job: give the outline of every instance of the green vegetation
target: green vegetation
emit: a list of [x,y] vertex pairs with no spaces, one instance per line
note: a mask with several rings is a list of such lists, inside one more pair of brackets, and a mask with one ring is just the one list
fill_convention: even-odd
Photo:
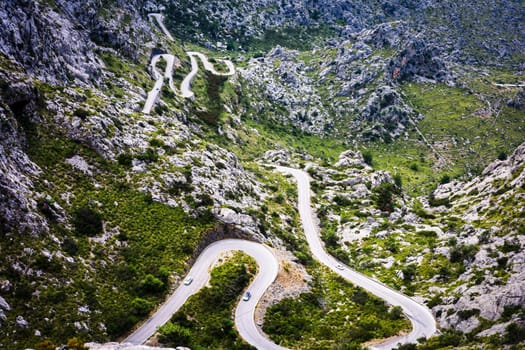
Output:
[[[249,48],[250,51],[255,52],[268,51],[279,45],[290,49],[303,51],[312,49],[314,43],[322,43],[322,39],[327,38],[335,33],[327,26],[322,26],[314,30],[302,27],[290,27],[278,29],[270,29],[266,30],[261,38],[248,38],[247,42],[244,45]],[[235,44],[232,45],[235,49]]]
[[209,125],[215,127],[218,125],[221,115],[224,110],[224,105],[221,96],[227,77],[215,75],[207,71],[204,71],[205,79],[196,79],[193,88],[196,98],[196,104],[205,107],[203,108],[196,108],[196,113],[199,118]]
[[377,207],[381,210],[387,212],[393,212],[395,204],[394,201],[394,195],[400,195],[400,188],[393,184],[386,182],[380,183],[380,185],[373,189],[373,194],[374,192],[373,198]]
[[170,321],[160,328],[159,341],[168,346],[185,346],[195,350],[206,349],[218,349],[247,350],[253,348],[241,339],[235,330],[232,312],[242,293],[256,272],[256,264],[253,258],[237,251],[233,257],[229,258],[220,265],[212,270],[211,275],[210,286],[202,289],[188,300],[178,312],[174,314]]
[[95,236],[101,233],[103,229],[102,220],[102,216],[96,211],[90,208],[86,207],[82,207],[74,212],[73,224],[77,233],[80,235],[89,236]]
[[108,79],[104,82],[106,87],[105,93],[119,100],[126,97],[125,85],[118,80],[123,79],[133,86],[138,86],[148,91],[153,85],[153,80],[147,72],[146,66],[147,62],[147,57],[140,57],[140,62],[136,63],[131,62],[106,51],[98,53],[105,65],[107,70],[115,74],[118,79]]
[[398,308],[390,308],[382,301],[347,282],[342,278],[317,265],[310,270],[314,277],[311,291],[300,295],[296,300],[288,298],[269,308],[266,314],[263,329],[274,341],[288,347],[304,349],[361,349],[360,344],[369,340],[388,337],[408,328],[409,324]]
[[[43,171],[33,183],[43,197],[37,199],[38,208],[50,224],[50,232],[37,239],[22,231],[18,242],[7,236],[1,237],[0,278],[11,281],[9,322],[1,331],[14,336],[20,346],[46,350],[66,341],[69,349],[83,350],[82,339],[105,341],[122,335],[151,312],[168,291],[173,275],[182,275],[197,246],[216,225],[208,210],[191,216],[178,209],[154,201],[142,174],[129,172],[134,160],[145,162],[146,171],[157,176],[168,155],[185,151],[164,142],[169,126],[152,119],[140,120],[158,129],[145,137],[150,146],[141,152],[127,148],[113,161],[103,158],[83,142],[69,139],[43,107],[44,99],[66,102],[63,88],[35,82],[41,95],[42,123],[32,123],[27,116],[17,116],[27,136],[26,152]],[[368,165],[393,172],[394,184],[384,183],[373,189],[369,207],[339,192],[329,205],[321,199],[322,238],[331,254],[407,293],[425,293],[431,285],[453,290],[478,250],[475,246],[439,241],[437,232],[387,220],[387,215],[401,205],[401,186],[411,194],[427,194],[438,183],[447,183],[460,176],[475,174],[491,159],[505,160],[525,137],[523,112],[505,104],[512,93],[495,91],[492,82],[518,82],[523,79],[512,72],[494,71],[487,76],[466,82],[469,89],[453,88],[438,84],[404,84],[401,89],[407,102],[423,116],[417,128],[446,161],[442,161],[415,129],[391,143],[356,143]],[[211,141],[237,154],[246,170],[250,170],[270,194],[260,207],[245,210],[258,221],[261,234],[278,238],[314,276],[311,290],[296,299],[285,299],[268,310],[264,330],[280,343],[306,349],[360,348],[362,342],[395,334],[408,326],[399,309],[390,307],[316,265],[300,232],[295,206],[296,186],[253,162],[270,149],[288,149],[301,166],[309,156],[322,165],[332,164],[350,141],[307,134],[275,117],[288,111],[278,106],[272,112],[253,108],[244,87],[201,70],[194,83],[196,101],[181,101],[165,84],[155,118],[184,111],[192,134],[205,148]],[[238,253],[232,259],[212,271],[211,287],[201,290],[161,330],[161,341],[171,346],[186,345],[194,349],[249,349],[233,329],[232,309],[255,271],[254,262]],[[66,108],[66,116],[87,124],[94,116],[104,112],[104,107],[126,99],[126,83],[149,90],[153,83],[146,71],[146,56],[134,64],[106,51],[99,53],[107,68],[118,79],[104,82],[104,95],[95,89],[75,87],[71,90],[79,97],[73,108]],[[246,38],[244,42],[227,42],[229,50],[244,45],[252,56],[259,55],[277,44],[305,50],[318,38],[331,32],[323,27],[317,34],[291,27],[291,31],[269,29],[261,39]],[[504,198],[501,210],[487,209],[483,221],[473,223],[475,227],[488,227],[496,222],[504,227],[497,234],[524,234],[519,198]],[[331,213],[340,217],[340,223],[360,223],[372,217],[377,223],[368,238],[341,246],[336,235],[337,223],[327,220]],[[446,331],[443,335],[404,349],[434,349],[476,344],[472,336]],[[464,224],[457,217],[432,214],[416,199],[410,207],[423,223],[454,230]],[[185,177],[164,190],[171,196],[182,196],[194,189],[191,166],[168,168]],[[521,342],[522,327],[512,322],[502,334],[485,341],[495,348]],[[165,44],[167,50],[184,60],[173,76],[177,83],[189,72],[189,63],[183,48],[192,46],[178,40]],[[314,56],[304,50],[296,58],[312,66],[335,57],[338,49],[330,48]],[[78,154],[95,170],[92,176],[82,173],[63,161]],[[42,339],[12,325],[19,313],[42,332]],[[192,206],[211,207],[214,199],[205,193],[185,201]],[[496,250],[505,254],[521,250],[520,241],[508,240]],[[504,280],[510,265],[508,257],[499,257],[495,269]],[[100,131],[109,137],[126,123],[113,116],[113,124]],[[214,33],[221,24],[198,17],[202,30]],[[458,312],[459,318],[479,317],[479,309]],[[19,72],[1,53],[0,66]],[[374,53],[382,57],[391,57],[395,51],[387,48]],[[443,247],[449,248],[450,259],[434,252]],[[441,293],[428,301],[429,306],[443,302]],[[429,197],[430,206],[451,204]],[[240,124],[236,117],[225,105],[242,112]],[[327,86],[319,86],[320,96],[328,96]],[[230,190],[224,195],[231,200],[240,198]],[[369,210],[373,205],[383,212],[375,216]],[[35,274],[22,275],[16,270],[20,267]],[[395,262],[388,267],[383,261],[393,256]],[[485,277],[478,273],[471,282],[477,283]],[[499,195],[510,189],[502,182]],[[218,129],[234,131],[225,137]],[[498,108],[487,112],[487,102]],[[124,116],[139,119],[139,112]],[[194,32],[184,34],[193,39]],[[309,70],[309,78],[317,73]]]
[[240,145],[233,145],[229,147],[244,160],[251,160],[262,156],[266,150],[271,149],[283,148],[292,150],[299,154],[311,154],[325,164],[334,162],[345,148],[342,142],[338,140],[329,138],[324,138],[314,135],[304,133],[290,126],[282,125],[272,122],[261,120],[254,120],[245,118],[242,122],[247,126],[256,130],[258,134],[250,133],[243,133],[243,131],[239,131],[243,140]]
[[[28,120],[21,120],[27,136],[27,154],[43,170],[34,182],[36,189],[47,197],[38,201],[38,206],[44,215],[50,219],[50,234],[37,238],[21,232],[15,242],[6,236],[0,237],[2,249],[0,264],[9,268],[14,258],[17,263],[40,272],[39,275],[24,275],[11,268],[0,270],[0,279],[9,280],[13,286],[6,296],[12,309],[8,316],[9,322],[2,326],[2,334],[16,334],[17,347],[30,348],[43,338],[55,344],[64,344],[73,337],[98,341],[114,339],[128,331],[143,318],[163,299],[171,282],[171,275],[184,273],[187,261],[206,234],[215,229],[215,222],[209,214],[191,218],[183,210],[152,201],[150,194],[138,192],[132,178],[126,179],[125,172],[131,161],[131,155],[119,157],[118,163],[103,158],[85,145],[71,140],[52,122],[35,124]],[[75,155],[82,157],[96,172],[89,176],[64,161]],[[33,333],[17,327],[14,318],[22,314],[33,328],[41,330],[42,338],[35,337]],[[49,254],[21,254],[26,246],[38,252],[48,250]],[[62,215],[72,223],[73,230],[59,219]],[[87,326],[77,329],[74,325],[76,321]],[[43,109],[42,114],[46,119],[48,113]],[[59,251],[69,255],[60,256]]]
[[413,129],[406,139],[397,139],[388,144],[375,142],[366,144],[365,151],[373,157],[375,168],[389,171],[400,176],[409,194],[425,194],[434,188],[437,183],[467,174],[479,174],[482,168],[490,162],[503,154],[510,154],[525,138],[525,129],[515,126],[525,124],[525,114],[511,107],[503,106],[497,113],[487,114],[484,102],[475,94],[465,89],[453,88],[437,84],[425,84],[409,83],[402,86],[402,91],[413,108],[424,116],[418,123],[418,128],[428,141],[447,161],[443,162]]

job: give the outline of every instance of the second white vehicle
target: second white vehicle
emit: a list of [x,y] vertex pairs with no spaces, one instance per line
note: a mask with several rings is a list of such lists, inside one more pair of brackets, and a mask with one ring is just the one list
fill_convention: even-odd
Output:
[[190,285],[193,281],[193,277],[190,276],[188,277],[184,280],[184,285]]

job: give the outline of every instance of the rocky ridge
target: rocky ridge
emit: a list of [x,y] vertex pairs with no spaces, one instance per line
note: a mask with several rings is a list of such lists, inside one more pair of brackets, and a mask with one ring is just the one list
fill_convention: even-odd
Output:
[[439,48],[428,43],[413,32],[407,23],[398,21],[379,25],[352,35],[350,39],[329,41],[326,47],[317,47],[307,54],[280,47],[273,49],[265,57],[253,59],[247,68],[239,70],[249,90],[254,92],[247,95],[254,116],[263,114],[281,123],[290,124],[304,131],[316,134],[359,137],[366,140],[383,139],[389,140],[400,136],[417,120],[422,117],[408,106],[398,89],[398,83],[404,81],[440,82],[454,85],[454,75],[440,57]]
[[52,6],[40,1],[27,0],[29,1],[4,1],[0,8],[0,35],[0,51],[8,57],[20,63],[32,76],[49,83],[63,85],[69,82],[74,82],[78,85],[91,86],[101,82],[104,64],[98,56],[96,51],[105,50],[113,50],[133,60],[137,60],[142,51],[143,43],[149,41],[154,36],[146,20],[138,10],[142,5],[142,1],[118,1],[114,2],[100,1],[55,1]]
[[[220,0],[211,4],[204,1],[196,1],[166,2],[167,12],[171,14],[170,24],[173,31],[180,37],[185,37],[189,33],[196,36],[199,41],[212,47],[227,48],[239,47],[247,49],[254,38],[261,38],[270,31],[286,37],[286,30],[295,29],[328,27],[334,35],[346,37],[382,23],[400,20],[408,20],[410,25],[415,31],[424,33],[428,40],[444,49],[456,60],[468,63],[490,62],[498,66],[503,61],[520,66],[520,54],[525,46],[523,38],[523,23],[520,19],[525,12],[518,2],[510,1],[491,1],[483,5],[466,1],[443,1],[438,3],[431,1],[408,1],[404,0],[371,2],[338,0],[334,1],[319,0],[313,1],[282,1],[260,0],[243,3],[236,3]],[[300,42],[308,42],[312,37],[307,35]],[[517,31],[509,30],[511,25]]]

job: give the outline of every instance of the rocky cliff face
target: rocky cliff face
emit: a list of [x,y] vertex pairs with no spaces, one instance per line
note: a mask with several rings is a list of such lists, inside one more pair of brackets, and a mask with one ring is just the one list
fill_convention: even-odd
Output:
[[0,98],[0,121],[2,137],[0,141],[0,165],[1,169],[0,178],[0,213],[0,231],[5,235],[11,235],[18,231],[24,234],[35,235],[42,233],[47,229],[43,219],[38,213],[33,184],[31,178],[38,175],[41,170],[28,157],[24,150],[25,137],[20,128],[20,124],[26,121],[23,115],[34,109],[37,98],[37,93],[30,79],[21,72],[21,68],[13,63],[9,63],[11,70],[0,69],[0,80],[2,84]]
[[49,83],[62,84],[74,81],[78,84],[91,85],[101,81],[102,63],[94,51],[110,48],[126,56],[136,60],[142,49],[141,43],[148,41],[152,35],[146,21],[139,11],[142,7],[141,2],[75,1],[55,1],[52,6],[45,2],[29,0],[27,1],[4,1],[0,6],[0,35],[0,49],[3,54],[17,61],[33,76]]
[[[523,284],[525,255],[523,248],[525,244],[524,234],[525,230],[525,208],[522,203],[525,198],[525,144],[523,144],[506,160],[500,160],[492,163],[484,169],[483,174],[469,182],[453,182],[439,187],[434,193],[435,200],[449,202],[451,212],[460,212],[465,225],[457,237],[458,244],[477,246],[479,250],[471,261],[466,262],[467,271],[459,278],[465,282],[476,278],[476,271],[485,271],[473,284],[463,284],[456,288],[457,298],[444,298],[444,306],[435,307],[435,311],[440,317],[440,323],[446,327],[454,327],[464,332],[468,332],[480,325],[475,315],[461,318],[461,314],[476,309],[480,317],[493,321],[500,320],[505,311],[507,319],[512,310],[518,309],[525,304],[525,292]],[[485,336],[498,333],[498,326],[484,331]],[[449,309],[458,312],[459,316],[450,317]]]
[[194,24],[190,30],[198,35],[200,40],[214,46],[218,40],[233,47],[239,44],[246,46],[255,37],[259,37],[272,30],[279,32],[284,28],[298,28],[306,25],[311,28],[328,27],[344,36],[349,36],[384,22],[400,20],[408,20],[411,26],[419,32],[425,34],[428,40],[444,48],[455,59],[463,62],[474,63],[488,60],[496,65],[504,61],[518,66],[523,63],[521,53],[525,47],[523,36],[523,7],[517,1],[492,1],[482,4],[465,1],[409,1],[405,0],[369,2],[363,1],[327,1],[323,0],[293,1],[276,1],[260,0],[247,3],[233,3],[221,0],[211,3],[203,1],[193,1],[167,2],[168,12],[171,19],[171,26],[181,38],[187,36],[188,24]]
[[279,47],[272,50],[263,58],[253,59],[248,67],[240,71],[248,86],[250,106],[255,111],[254,115],[267,114],[284,124],[290,124],[308,132],[341,137],[357,136],[366,140],[383,139],[390,140],[403,134],[412,123],[421,117],[408,106],[399,91],[399,84],[408,81],[439,82],[454,85],[454,75],[445,65],[438,47],[418,38],[407,23],[398,21],[379,25],[352,35],[350,39],[331,40],[324,46],[315,48],[306,55],[299,56],[297,51]]

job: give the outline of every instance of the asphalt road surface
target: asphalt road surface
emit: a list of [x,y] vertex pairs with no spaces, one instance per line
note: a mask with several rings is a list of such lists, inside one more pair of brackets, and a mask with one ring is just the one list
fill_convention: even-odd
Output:
[[261,244],[243,240],[227,239],[210,244],[201,254],[187,275],[193,277],[193,282],[188,285],[181,284],[163,305],[157,311],[154,315],[123,341],[123,343],[142,344],[154,334],[158,328],[167,322],[171,317],[186,301],[189,297],[197,292],[208,283],[210,276],[210,267],[221,253],[227,251],[242,251],[253,257],[257,262],[259,269],[258,273],[247,290],[251,292],[251,298],[247,301],[239,301],[235,314],[235,323],[242,338],[259,349],[281,350],[285,349],[273,343],[266,337],[255,323],[254,314],[256,306],[266,289],[272,284],[276,277],[279,269],[279,263],[269,247]]
[[325,251],[324,246],[320,238],[318,225],[314,222],[314,215],[310,205],[310,186],[308,174],[304,171],[280,166],[275,166],[276,170],[284,173],[293,175],[297,182],[299,198],[298,199],[298,209],[308,244],[315,258],[326,265],[333,271],[354,284],[363,288],[382,299],[391,305],[400,306],[412,324],[412,330],[409,334],[390,339],[373,347],[375,349],[391,349],[396,347],[400,343],[415,343],[419,337],[430,337],[436,333],[436,323],[430,310],[426,307],[403,294],[346,266],[330,255]]

